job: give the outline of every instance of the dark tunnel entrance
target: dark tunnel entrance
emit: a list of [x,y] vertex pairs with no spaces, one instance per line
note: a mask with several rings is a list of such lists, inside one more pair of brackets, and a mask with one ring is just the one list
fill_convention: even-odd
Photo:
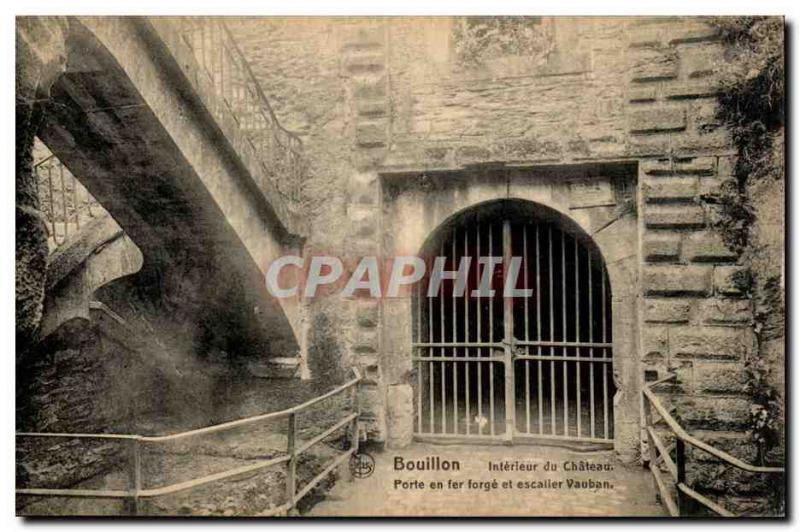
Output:
[[[551,211],[534,205],[504,201],[486,205],[463,214],[450,221],[429,240],[425,250],[429,275],[419,284],[414,303],[414,341],[416,415],[415,430],[419,436],[477,440],[496,439],[551,439],[601,443],[613,442],[613,398],[615,391],[612,367],[610,287],[602,257],[591,239]],[[437,279],[434,257],[444,257],[442,271],[464,271],[454,279]]]

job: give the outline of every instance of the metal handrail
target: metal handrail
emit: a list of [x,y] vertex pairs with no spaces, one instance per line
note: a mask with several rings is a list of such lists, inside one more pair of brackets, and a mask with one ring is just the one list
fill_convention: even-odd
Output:
[[[686,482],[686,457],[685,448],[687,444],[703,451],[738,469],[752,473],[765,474],[785,474],[785,468],[774,466],[757,466],[739,459],[691,435],[680,425],[663,405],[651,388],[677,379],[677,374],[670,374],[663,378],[644,385],[642,391],[644,398],[645,430],[647,434],[649,446],[649,467],[654,477],[660,495],[672,516],[684,515],[688,508],[686,497],[699,503],[721,516],[734,517],[733,513],[694,490]],[[667,448],[655,432],[651,406],[655,409],[663,421],[675,436],[676,459],[673,461]],[[662,460],[674,480],[673,485],[677,494],[677,504],[667,491],[667,487],[658,465]]]
[[[185,45],[191,50],[197,65],[206,74],[217,100],[228,109],[244,136],[255,150],[263,170],[277,192],[292,203],[297,201],[305,175],[302,139],[280,123],[251,66],[233,34],[221,18],[200,19],[193,17],[179,17],[169,20],[175,25],[169,30],[177,33]],[[210,110],[213,114],[217,112],[214,104]],[[285,171],[276,177],[275,172],[281,172],[281,168]]]
[[70,235],[70,225],[76,231],[80,230],[82,224],[89,218],[94,218],[102,214],[103,208],[92,195],[88,192],[74,175],[53,154],[49,154],[34,163],[33,167],[37,180],[37,192],[49,235],[56,248],[66,242]]
[[[138,500],[171,494],[287,462],[286,503],[271,510],[270,515],[289,511],[329,473],[357,451],[359,443],[358,422],[359,414],[357,385],[363,378],[357,369],[353,368],[354,377],[340,386],[298,405],[280,411],[258,415],[206,427],[163,436],[144,436],[135,434],[18,432],[15,437],[106,439],[129,440],[133,467],[129,473],[132,486],[127,490],[58,489],[42,488],[16,488],[17,495],[125,499],[129,500],[131,513],[138,513]],[[286,453],[267,460],[263,460],[221,472],[160,487],[141,489],[141,457],[140,446],[141,442],[158,443],[214,433],[260,422],[285,418],[289,421]],[[330,435],[348,425],[351,425],[351,440],[349,449],[337,457],[320,473],[298,492],[295,486],[297,457]],[[309,441],[297,446],[297,429],[296,416],[311,407],[348,389],[352,390],[352,411]]]

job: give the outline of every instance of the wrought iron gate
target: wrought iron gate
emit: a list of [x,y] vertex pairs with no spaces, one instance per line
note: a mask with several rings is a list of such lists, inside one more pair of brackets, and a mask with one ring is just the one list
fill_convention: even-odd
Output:
[[[566,232],[557,222],[527,218],[522,221],[487,216],[485,220],[475,217],[450,228],[431,254],[444,258],[444,271],[457,271],[462,257],[471,257],[460,284],[457,279],[434,279],[431,259],[427,279],[419,284],[415,297],[413,346],[416,375],[416,434],[423,438],[467,438],[472,440],[553,439],[604,443],[613,440],[613,393],[610,290],[602,259],[583,237]],[[505,276],[516,279],[516,290],[531,290],[530,296],[504,297]],[[476,293],[481,287],[494,289],[494,295]],[[503,261],[493,269],[488,261]]]

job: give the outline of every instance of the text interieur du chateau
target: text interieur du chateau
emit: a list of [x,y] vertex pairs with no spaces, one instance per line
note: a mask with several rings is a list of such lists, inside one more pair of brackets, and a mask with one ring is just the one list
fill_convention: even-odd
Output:
[[[612,463],[599,463],[586,460],[568,460],[561,462],[550,461],[540,462],[513,460],[487,461],[488,470],[494,472],[534,472],[539,470],[553,472],[557,471],[574,472],[592,472],[613,471],[614,467]],[[395,471],[461,471],[461,464],[459,460],[448,460],[435,455],[422,458],[410,459],[395,455],[393,463]]]

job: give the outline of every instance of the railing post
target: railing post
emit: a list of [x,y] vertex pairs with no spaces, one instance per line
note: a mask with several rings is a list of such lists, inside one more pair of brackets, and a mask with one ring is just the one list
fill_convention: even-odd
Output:
[[649,400],[645,395],[643,398],[643,407],[645,423],[645,431],[648,450],[647,455],[647,459],[650,465],[656,465],[657,457],[655,445],[649,429],[653,427],[653,419],[651,407]]
[[357,453],[360,445],[359,436],[360,399],[359,398],[359,383],[353,384],[351,395],[353,413],[358,414],[353,420],[351,424],[351,449],[354,449],[354,453]]
[[295,504],[296,482],[296,433],[297,425],[295,413],[290,413],[288,419],[287,448],[287,453],[290,458],[287,464],[286,483],[286,497],[290,513],[294,508]]
[[[647,441],[648,453],[647,459],[650,467],[657,467],[657,454],[655,444],[649,430],[653,425],[653,419],[651,407],[648,397],[643,394],[643,407],[645,422],[645,432]],[[653,475],[653,479],[657,501],[661,502],[660,492],[657,481]]]
[[686,485],[686,444],[679,436],[676,440],[676,466],[677,470],[676,489],[676,494],[679,512],[679,516],[684,516],[690,514],[691,499],[679,489],[681,484]]
[[141,457],[140,440],[136,438],[128,440],[129,468],[129,483],[130,497],[126,502],[126,514],[136,516],[139,512],[139,492],[141,488]]

